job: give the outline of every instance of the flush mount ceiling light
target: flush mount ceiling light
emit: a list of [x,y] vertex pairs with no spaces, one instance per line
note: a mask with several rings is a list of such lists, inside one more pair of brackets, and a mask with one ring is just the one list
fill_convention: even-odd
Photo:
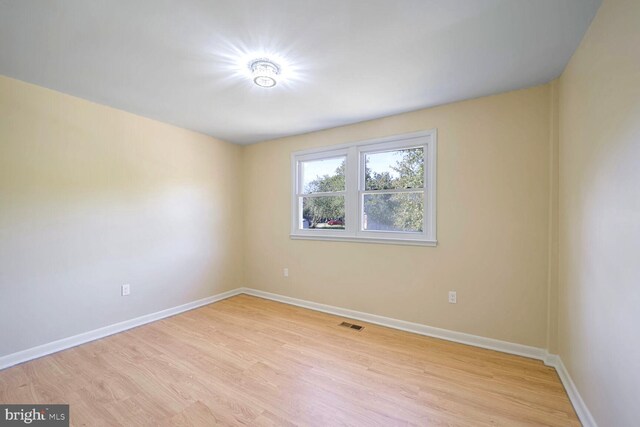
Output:
[[255,84],[261,87],[269,88],[275,86],[277,82],[276,78],[280,73],[280,67],[269,59],[265,58],[260,58],[250,62],[249,67]]

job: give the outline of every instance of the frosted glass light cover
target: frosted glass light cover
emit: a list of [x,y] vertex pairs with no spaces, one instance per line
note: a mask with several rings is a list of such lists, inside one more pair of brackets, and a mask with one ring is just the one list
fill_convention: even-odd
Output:
[[277,82],[276,77],[280,72],[279,67],[274,63],[266,59],[258,59],[251,62],[249,66],[253,76],[253,80],[256,85],[267,88],[275,86]]

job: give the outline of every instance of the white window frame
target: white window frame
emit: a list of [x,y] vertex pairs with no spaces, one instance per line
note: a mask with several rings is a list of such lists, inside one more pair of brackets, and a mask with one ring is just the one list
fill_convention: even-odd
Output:
[[[314,149],[295,152],[291,154],[292,187],[291,200],[291,239],[344,241],[395,244],[436,246],[436,177],[437,131],[433,129],[424,131]],[[423,232],[368,231],[363,229],[363,203],[365,191],[364,173],[365,165],[365,154],[419,147],[423,147],[425,158],[425,170],[423,194],[424,217]],[[345,191],[310,195],[302,193],[302,162],[314,160],[327,159],[346,156],[346,186]],[[315,197],[324,195],[343,195],[345,199],[345,230],[307,229],[302,228],[302,197]],[[388,192],[416,191],[414,190],[392,190]]]

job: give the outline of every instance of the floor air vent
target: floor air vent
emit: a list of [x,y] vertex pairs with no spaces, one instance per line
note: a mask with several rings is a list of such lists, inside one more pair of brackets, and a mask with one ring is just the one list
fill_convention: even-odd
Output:
[[339,326],[348,328],[360,331],[364,329],[364,326],[353,324],[347,322],[343,322],[339,324]]

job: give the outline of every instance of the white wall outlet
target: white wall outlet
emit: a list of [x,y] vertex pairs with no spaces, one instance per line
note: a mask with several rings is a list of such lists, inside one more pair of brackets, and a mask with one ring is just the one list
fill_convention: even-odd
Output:
[[121,287],[121,294],[122,296],[126,296],[130,294],[130,285],[128,284],[123,284]]
[[457,292],[455,291],[449,291],[448,296],[448,302],[452,304],[456,304],[457,302]]
[[289,270],[288,268],[284,268],[283,271],[283,276],[285,277],[289,277]]

